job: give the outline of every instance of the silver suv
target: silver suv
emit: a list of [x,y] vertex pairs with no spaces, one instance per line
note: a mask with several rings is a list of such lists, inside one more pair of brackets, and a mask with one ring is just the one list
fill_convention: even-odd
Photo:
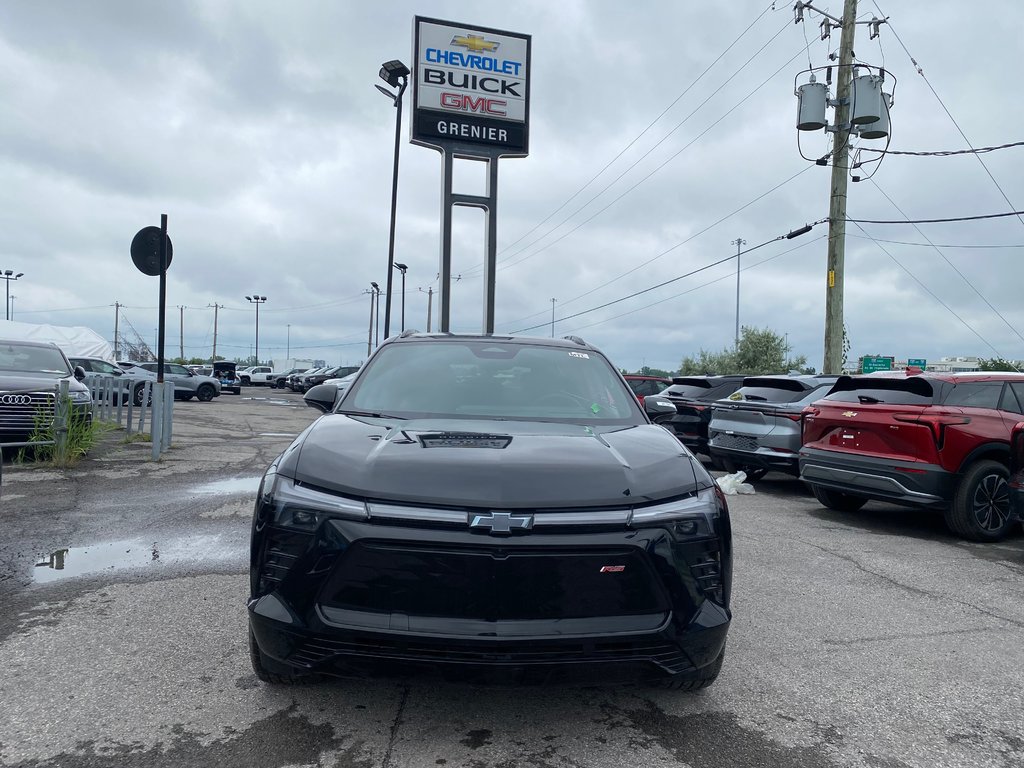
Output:
[[[194,374],[187,367],[178,364],[164,363],[164,380],[174,383],[175,399],[188,400],[194,397],[201,401],[209,401],[221,394],[221,382],[213,377]],[[156,374],[158,369],[156,362],[145,362],[134,364],[139,368]]]
[[769,375],[744,378],[742,387],[728,397],[715,402],[708,428],[710,456],[729,472],[744,470],[749,479],[758,480],[771,470],[799,476],[799,454],[801,443],[803,408],[828,393],[838,377],[834,375]]

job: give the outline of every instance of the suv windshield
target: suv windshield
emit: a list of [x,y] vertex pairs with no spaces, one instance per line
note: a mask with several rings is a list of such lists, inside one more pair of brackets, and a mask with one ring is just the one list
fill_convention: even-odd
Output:
[[381,349],[367,366],[339,409],[407,417],[479,418],[494,419],[534,420],[601,425],[630,425],[644,422],[636,400],[603,355],[590,350],[489,340],[426,340],[397,342]]
[[25,372],[65,377],[71,374],[67,361],[61,351],[55,347],[15,344],[9,342],[0,344],[0,370],[16,372]]

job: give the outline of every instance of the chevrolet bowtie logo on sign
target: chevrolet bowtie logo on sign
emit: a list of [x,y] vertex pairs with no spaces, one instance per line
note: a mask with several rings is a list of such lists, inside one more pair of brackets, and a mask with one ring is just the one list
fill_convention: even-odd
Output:
[[473,52],[492,52],[497,50],[500,44],[499,42],[488,40],[482,36],[469,34],[462,36],[454,36],[451,42],[451,46],[463,47]]

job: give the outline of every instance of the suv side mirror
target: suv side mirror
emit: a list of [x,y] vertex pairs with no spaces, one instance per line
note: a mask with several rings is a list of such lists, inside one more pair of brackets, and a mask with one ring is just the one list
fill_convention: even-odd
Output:
[[84,369],[81,365],[76,365],[74,368],[73,375],[76,380],[80,382],[84,381],[86,377],[86,373]]
[[656,422],[662,420],[666,417],[675,415],[677,411],[675,406],[672,402],[662,395],[650,395],[643,398],[644,409],[646,413],[651,420]]
[[329,412],[333,408],[337,398],[338,392],[338,387],[333,384],[320,384],[310,388],[305,394],[303,398],[307,406],[318,409],[325,413]]

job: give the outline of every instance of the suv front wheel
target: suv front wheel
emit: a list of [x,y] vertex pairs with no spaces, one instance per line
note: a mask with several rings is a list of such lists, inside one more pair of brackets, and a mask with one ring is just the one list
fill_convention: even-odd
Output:
[[1009,513],[1008,469],[1002,463],[992,460],[981,460],[969,466],[964,473],[955,493],[952,503],[945,513],[945,521],[950,530],[963,537],[974,541],[989,542],[999,541],[1006,536],[1012,524]]

